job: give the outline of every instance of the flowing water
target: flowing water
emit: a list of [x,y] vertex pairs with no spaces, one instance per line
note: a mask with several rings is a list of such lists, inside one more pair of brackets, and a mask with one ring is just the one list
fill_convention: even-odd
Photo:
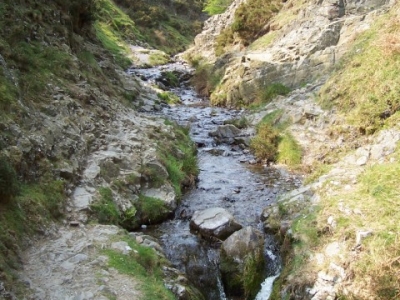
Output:
[[[223,290],[218,270],[219,250],[207,241],[190,232],[189,227],[190,218],[195,211],[213,207],[222,207],[226,209],[244,226],[252,226],[262,230],[260,219],[261,212],[267,205],[274,202],[279,195],[300,186],[300,179],[282,169],[253,164],[254,158],[243,145],[237,145],[231,140],[226,143],[217,143],[209,134],[225,121],[234,118],[240,118],[244,112],[208,106],[206,99],[200,99],[187,82],[183,82],[179,88],[172,89],[181,99],[184,104],[175,106],[165,106],[162,110],[163,115],[174,120],[183,125],[189,125],[191,137],[198,144],[198,162],[200,170],[197,186],[183,195],[182,203],[176,211],[175,218],[162,224],[145,229],[147,233],[159,238],[167,256],[175,267],[186,273],[189,280],[205,295],[206,299],[215,300],[227,299]],[[278,247],[271,236],[266,235],[265,252],[268,272],[262,289],[256,300],[268,300],[268,290],[280,269],[280,260]],[[148,69],[129,70],[153,84],[161,77],[161,71],[172,71],[177,70],[184,76],[191,70],[183,64],[176,63],[164,66]]]

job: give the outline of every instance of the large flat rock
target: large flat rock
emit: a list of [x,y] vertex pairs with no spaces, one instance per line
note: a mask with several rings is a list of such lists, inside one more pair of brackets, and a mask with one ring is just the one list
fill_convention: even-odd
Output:
[[242,227],[227,210],[219,207],[211,208],[201,211],[196,211],[193,216],[190,225],[191,230],[200,233],[200,235],[206,238],[210,237],[214,237],[221,240],[224,240],[236,231],[241,229]]

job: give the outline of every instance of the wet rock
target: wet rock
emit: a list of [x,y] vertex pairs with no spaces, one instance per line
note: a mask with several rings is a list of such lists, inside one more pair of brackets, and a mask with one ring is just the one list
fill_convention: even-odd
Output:
[[243,297],[246,299],[253,299],[258,292],[261,283],[264,279],[265,273],[265,260],[263,252],[264,246],[264,238],[261,232],[249,226],[234,233],[222,243],[221,250],[221,254],[220,269],[224,285],[227,295]]
[[[241,131],[235,126],[231,124],[226,124],[228,125],[219,125],[216,130],[209,133],[209,135],[213,137],[216,142],[220,143],[224,143],[233,144],[238,135],[240,135]],[[239,142],[243,144],[243,142],[240,138]]]
[[173,292],[176,297],[180,300],[204,300],[204,297],[199,290],[195,288],[191,285],[186,277],[178,270],[174,268],[168,267],[163,268],[164,275],[166,278],[164,281],[167,288]]
[[242,225],[236,222],[232,215],[226,210],[222,208],[217,207],[195,212],[190,223],[190,229],[196,232],[199,232],[204,238],[213,237],[222,240],[226,239],[229,236],[236,231],[242,228]]

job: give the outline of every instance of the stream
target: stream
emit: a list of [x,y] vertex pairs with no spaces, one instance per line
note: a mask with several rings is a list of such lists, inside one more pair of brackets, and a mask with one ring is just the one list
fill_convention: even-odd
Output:
[[[157,237],[160,241],[167,257],[175,267],[184,272],[189,280],[202,292],[206,299],[215,300],[227,299],[221,281],[218,267],[219,259],[219,251],[218,247],[190,232],[189,227],[190,218],[195,211],[202,210],[213,207],[221,207],[227,209],[242,226],[251,226],[263,231],[260,215],[264,207],[276,200],[278,196],[300,186],[301,182],[298,177],[281,168],[271,167],[254,164],[255,160],[248,149],[232,138],[223,143],[218,143],[208,134],[215,130],[227,120],[241,117],[246,112],[238,110],[231,110],[224,108],[210,107],[207,99],[201,99],[191,87],[188,81],[182,81],[179,87],[169,89],[181,98],[182,104],[173,106],[164,105],[160,114],[190,128],[191,139],[198,145],[198,163],[200,171],[198,181],[196,186],[184,194],[180,205],[177,209],[173,219],[156,226],[150,226],[142,230],[147,234]],[[265,300],[269,298],[269,293],[274,279],[280,273],[281,261],[279,254],[279,247],[271,236],[265,234],[265,254],[267,265],[266,279],[256,300]],[[148,69],[130,69],[128,73],[137,75],[148,84],[157,84],[161,79],[163,71],[169,71],[176,72],[186,79],[191,70],[187,65],[179,62]]]

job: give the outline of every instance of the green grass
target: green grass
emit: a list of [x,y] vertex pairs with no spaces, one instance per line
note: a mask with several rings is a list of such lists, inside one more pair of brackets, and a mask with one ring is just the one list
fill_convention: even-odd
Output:
[[224,70],[220,69],[217,70],[213,65],[206,63],[202,61],[196,61],[196,68],[195,73],[191,80],[191,82],[199,94],[205,96],[211,96],[210,100],[213,105],[218,105],[218,103],[214,97],[212,93],[217,87],[220,83],[222,79]]
[[105,250],[102,252],[109,257],[109,266],[124,274],[130,275],[139,281],[139,289],[143,294],[143,299],[156,300],[172,300],[176,298],[170,291],[165,288],[163,280],[162,265],[165,265],[165,260],[158,255],[152,248],[142,246],[130,239],[126,239],[129,245],[134,251],[132,251],[127,255],[126,255],[114,250]]
[[249,123],[246,117],[245,116],[241,116],[243,117],[228,120],[224,121],[224,124],[231,124],[235,126],[240,129],[243,129],[248,127],[249,125]]
[[400,83],[398,79],[400,75],[400,49],[396,48],[399,42],[398,35],[400,31],[400,25],[396,20],[396,16],[388,15],[378,20],[371,29],[359,36],[352,50],[342,58],[335,73],[322,88],[319,96],[321,104],[328,108],[333,106],[343,114],[347,122],[354,126],[359,134],[371,134],[386,126],[395,124],[399,121],[400,97]]
[[64,182],[56,180],[43,180],[42,182],[31,184],[21,184],[20,192],[9,201],[5,203],[0,202],[0,276],[7,286],[11,285],[15,288],[16,284],[12,282],[17,279],[16,270],[21,267],[20,252],[19,245],[22,245],[23,241],[28,237],[43,231],[43,227],[52,221],[57,220],[62,216],[63,209],[65,205],[66,198],[64,194]]
[[149,62],[151,66],[163,65],[168,63],[172,60],[171,59],[169,55],[161,51],[156,51],[158,52],[152,52],[149,57]]
[[139,198],[138,209],[142,222],[148,224],[155,224],[165,220],[166,216],[171,213],[171,209],[167,207],[165,202],[157,198],[140,195]]
[[104,187],[99,188],[100,201],[91,204],[91,209],[95,215],[97,219],[100,224],[115,224],[115,225],[119,223],[121,219],[121,215],[117,206],[114,201],[111,189]]
[[284,164],[293,169],[300,168],[302,160],[302,150],[300,146],[288,130],[289,123],[281,120],[283,112],[282,110],[276,110],[266,115],[265,115],[256,128],[257,132],[255,137],[251,141],[250,147],[256,156],[257,158],[271,162],[276,162]]
[[277,158],[277,162],[287,165],[291,167],[300,166],[302,161],[302,150],[301,148],[293,136],[289,132],[285,132],[281,137],[279,141],[278,146],[277,152],[278,152]]
[[[319,191],[321,198],[318,203],[318,207],[310,211],[305,210],[302,214],[292,225],[294,239],[293,250],[289,257],[289,261],[284,272],[300,279],[300,285],[307,284],[307,276],[311,276],[321,270],[321,266],[307,259],[311,254],[324,252],[324,247],[333,241],[339,241],[347,251],[342,252],[340,256],[335,258],[337,264],[346,265],[346,272],[352,274],[351,283],[354,290],[348,295],[350,299],[358,298],[357,287],[361,287],[364,293],[372,299],[397,299],[400,294],[400,284],[398,277],[400,270],[399,258],[400,254],[400,226],[398,220],[400,216],[400,179],[398,175],[400,171],[400,153],[399,148],[393,156],[395,162],[386,162],[369,167],[359,175],[352,189],[345,189],[342,185],[336,186],[327,183]],[[371,231],[371,235],[363,239],[356,258],[352,257],[350,249],[356,246],[356,235],[357,231]],[[327,220],[330,215],[334,217],[336,224],[335,228],[327,231]]]
[[233,1],[234,0],[207,0],[204,5],[204,7],[203,11],[207,12],[210,16],[223,13],[229,6]]
[[116,63],[124,69],[128,68],[133,62],[128,58],[129,53],[129,49],[127,45],[119,34],[112,30],[111,26],[105,23],[99,22],[95,22],[94,26],[97,38],[102,43],[103,47],[109,51],[114,57]]
[[172,130],[174,137],[165,134],[163,141],[160,142],[158,150],[158,154],[168,172],[170,181],[175,190],[178,199],[181,199],[182,191],[185,187],[192,186],[199,172],[197,163],[196,148],[194,144],[190,139],[189,134],[189,128],[180,126],[174,122],[166,120],[166,124],[172,126]]
[[5,157],[0,157],[0,202],[6,202],[11,200],[19,194],[20,190],[20,183],[18,179],[17,174],[14,168],[8,161]]
[[266,48],[273,43],[277,35],[277,32],[273,31],[275,32],[269,32],[256,40],[251,44],[249,46],[249,50],[262,50]]
[[167,91],[165,92],[161,92],[157,94],[158,97],[165,102],[169,104],[177,104],[181,102],[180,98],[175,94],[173,92]]

